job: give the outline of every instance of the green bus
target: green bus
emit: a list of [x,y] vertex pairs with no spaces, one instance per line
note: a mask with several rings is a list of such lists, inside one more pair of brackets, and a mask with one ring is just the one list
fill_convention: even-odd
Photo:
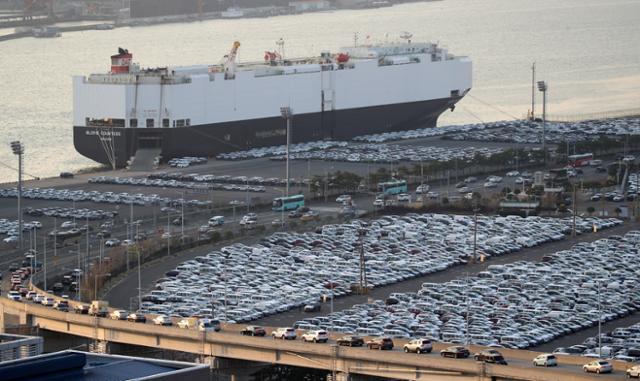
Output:
[[389,180],[391,181],[383,182],[378,184],[378,192],[387,195],[394,195],[407,192],[407,182],[404,180]]
[[299,208],[304,207],[305,203],[304,196],[305,195],[300,194],[294,195],[286,197],[278,197],[273,200],[272,210],[277,211],[283,211],[294,210]]

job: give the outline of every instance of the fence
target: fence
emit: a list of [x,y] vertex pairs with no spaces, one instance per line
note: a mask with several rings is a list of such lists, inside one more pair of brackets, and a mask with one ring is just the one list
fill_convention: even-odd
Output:
[[630,117],[640,116],[640,108],[634,108],[630,109],[615,110],[595,113],[580,114],[558,115],[547,115],[547,121],[552,122],[575,122],[589,120],[597,120],[617,118]]
[[35,337],[18,335],[4,334],[0,334],[0,362],[15,360],[40,355],[43,351],[43,345],[44,339],[41,337]]

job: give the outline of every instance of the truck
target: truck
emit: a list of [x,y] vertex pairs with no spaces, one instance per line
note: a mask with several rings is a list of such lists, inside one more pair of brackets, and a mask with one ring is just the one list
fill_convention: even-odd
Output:
[[100,317],[105,317],[109,314],[108,305],[109,307],[108,301],[98,300],[93,300],[89,308],[89,315]]

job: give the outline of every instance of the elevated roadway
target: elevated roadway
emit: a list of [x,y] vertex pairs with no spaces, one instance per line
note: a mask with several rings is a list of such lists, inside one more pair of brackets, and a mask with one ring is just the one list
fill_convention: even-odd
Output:
[[[510,365],[506,366],[487,364],[467,359],[445,359],[436,354],[447,345],[435,344],[433,354],[407,354],[402,352],[402,342],[398,341],[394,351],[373,351],[362,348],[341,347],[334,344],[315,344],[298,341],[286,341],[243,336],[238,333],[242,326],[236,325],[224,325],[222,332],[203,332],[191,329],[182,329],[175,327],[163,327],[61,312],[42,306],[1,298],[0,303],[0,322],[3,326],[6,314],[17,316],[21,324],[36,326],[42,329],[100,341],[134,345],[186,352],[210,358],[249,361],[321,369],[337,373],[338,379],[349,380],[359,376],[373,376],[409,380],[477,380],[568,381],[598,379],[619,379],[624,377],[625,363],[615,362],[615,373],[610,375],[593,375],[583,373],[581,366],[589,360],[584,358],[564,356],[560,357],[560,365],[556,368],[533,368],[531,361],[538,352],[500,349]],[[470,350],[475,351],[483,348],[471,346]]]

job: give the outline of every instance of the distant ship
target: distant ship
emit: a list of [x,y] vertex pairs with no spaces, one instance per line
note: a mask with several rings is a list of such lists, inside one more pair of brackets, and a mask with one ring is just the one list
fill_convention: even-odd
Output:
[[294,115],[291,130],[291,141],[344,140],[360,135],[436,126],[438,117],[466,95],[472,85],[472,61],[466,57],[453,55],[436,43],[414,43],[406,33],[403,42],[374,45],[358,45],[341,49],[335,55],[324,51],[318,57],[287,59],[278,51],[266,51],[262,62],[236,64],[235,59],[240,43],[236,42],[221,64],[143,69],[132,61],[133,55],[124,48],[111,57],[111,72],[74,77],[73,115],[75,148],[81,154],[98,162],[122,168],[140,149],[157,149],[164,160],[181,156],[214,156],[220,153],[284,144],[286,140],[286,123],[282,116],[282,107],[288,107]]
[[60,37],[61,35],[59,31],[58,27],[52,26],[44,26],[42,27],[37,27],[32,29],[33,36],[37,38],[51,38]]
[[226,10],[221,12],[221,17],[224,18],[240,18],[244,16],[244,13],[241,8],[231,7]]

